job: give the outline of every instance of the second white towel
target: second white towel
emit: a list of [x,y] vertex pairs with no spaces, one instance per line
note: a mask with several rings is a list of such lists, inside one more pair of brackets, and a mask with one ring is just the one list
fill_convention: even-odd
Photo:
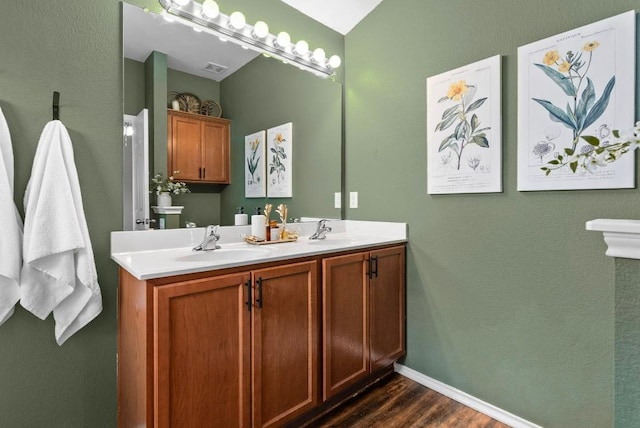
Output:
[[24,199],[25,216],[23,250],[23,266],[20,279],[21,305],[43,320],[53,311],[55,322],[55,336],[59,345],[97,316],[102,311],[102,299],[97,277],[91,244],[86,223],[71,141],[67,130],[59,120],[53,120],[46,125],[40,137]]

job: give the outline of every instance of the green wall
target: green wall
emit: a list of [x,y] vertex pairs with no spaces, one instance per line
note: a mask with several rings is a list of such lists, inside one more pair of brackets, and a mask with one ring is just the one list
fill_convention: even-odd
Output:
[[[226,115],[233,120],[231,128],[231,184],[222,191],[221,217],[223,224],[233,224],[235,208],[243,205],[247,214],[253,215],[255,207],[263,207],[267,201],[275,207],[281,203],[287,204],[289,217],[317,217],[340,218],[340,209],[334,209],[334,192],[341,192],[342,96],[342,85],[329,79],[321,79],[307,72],[263,56],[259,56],[221,83],[223,106]],[[245,136],[263,130],[288,122],[293,122],[292,155],[293,198],[244,198],[245,150]],[[267,168],[272,155],[267,152]],[[275,212],[271,219],[277,218]]]
[[[359,192],[360,208],[346,211],[350,219],[408,221],[410,241],[408,255],[408,354],[403,364],[545,427],[607,427],[613,424],[614,268],[599,234],[584,232],[584,221],[596,218],[637,218],[640,206],[637,190],[521,193],[516,191],[517,47],[640,6],[637,0],[562,2],[547,0],[482,0],[478,1],[386,0],[345,38],[345,64],[339,75],[346,87],[346,189]],[[47,3],[46,13],[38,2],[4,2],[0,22],[0,103],[12,133],[16,160],[16,201],[21,204],[40,132],[51,116],[51,92],[61,91],[61,117],[71,135],[104,302],[104,313],[60,347],[54,343],[52,319],[41,321],[20,308],[0,329],[0,425],[8,427],[114,427],[116,411],[116,308],[117,268],[109,258],[109,231],[122,228],[122,75],[120,9],[117,0],[59,0]],[[499,53],[503,55],[503,118],[504,194],[426,196],[425,121],[425,78]],[[222,11],[243,10],[250,22],[264,18],[275,32],[284,29],[340,55],[344,38],[288,9],[278,0],[220,0]],[[135,0],[133,4],[157,7],[153,0]],[[637,283],[637,267],[628,270]]]
[[[639,7],[638,0],[603,2],[588,0],[577,2],[542,0],[477,1],[385,0],[357,27],[346,36],[346,190],[359,192],[359,209],[346,210],[349,219],[404,221],[409,223],[407,354],[403,364],[544,427],[607,427],[613,424],[614,267],[611,259],[604,256],[602,237],[585,231],[585,221],[596,218],[637,218],[640,211],[639,190],[575,191],[524,193],[516,191],[517,99],[517,47]],[[503,194],[430,196],[426,194],[426,78],[498,54],[502,54]]]

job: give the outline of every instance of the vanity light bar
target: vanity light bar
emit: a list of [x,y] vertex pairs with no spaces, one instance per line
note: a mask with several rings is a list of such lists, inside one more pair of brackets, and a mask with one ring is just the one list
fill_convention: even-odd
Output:
[[196,1],[182,0],[178,3],[174,0],[158,0],[166,12],[174,16],[181,22],[188,25],[196,24],[203,27],[206,31],[239,45],[278,59],[286,63],[291,63],[304,70],[309,71],[321,77],[329,77],[335,74],[334,69],[326,58],[314,58],[309,52],[299,56],[294,50],[295,46],[290,43],[283,45],[278,44],[276,35],[268,33],[262,38],[258,38],[254,26],[246,24],[240,29],[236,29],[230,25],[230,16],[220,13],[213,19],[206,18],[202,13],[202,5]]

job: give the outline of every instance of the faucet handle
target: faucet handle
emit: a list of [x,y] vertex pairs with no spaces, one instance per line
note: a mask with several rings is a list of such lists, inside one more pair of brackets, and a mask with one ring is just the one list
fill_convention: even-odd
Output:
[[220,226],[218,225],[208,225],[206,231],[206,236],[208,236],[216,238],[216,240],[220,238],[220,236],[218,232]]

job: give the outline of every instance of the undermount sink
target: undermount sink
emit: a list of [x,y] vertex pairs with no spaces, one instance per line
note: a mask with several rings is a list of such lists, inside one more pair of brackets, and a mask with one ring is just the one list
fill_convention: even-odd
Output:
[[189,254],[181,256],[176,258],[176,261],[193,262],[228,262],[250,260],[263,258],[268,256],[272,253],[269,249],[257,248],[223,248],[207,251],[194,251]]

